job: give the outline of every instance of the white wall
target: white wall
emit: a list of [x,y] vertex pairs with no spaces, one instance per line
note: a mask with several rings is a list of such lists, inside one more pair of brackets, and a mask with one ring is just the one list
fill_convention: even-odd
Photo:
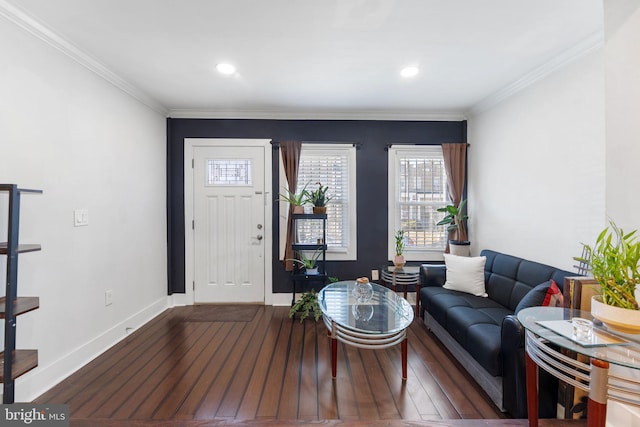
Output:
[[468,122],[469,136],[469,187],[468,191],[472,253],[477,254],[482,248],[489,248],[573,271],[573,256],[580,255],[582,249],[580,242],[590,243],[605,224],[605,165],[604,80],[603,49],[596,49],[488,110],[471,117]]
[[[606,44],[605,45],[606,81],[606,206],[607,214],[626,231],[640,229],[640,199],[638,195],[640,152],[640,56],[640,3],[636,0],[604,0]],[[640,408],[624,406],[616,402],[609,402],[607,417],[607,426],[640,425]],[[627,370],[622,374],[634,376],[636,380],[640,379],[640,373],[636,370]]]
[[[136,327],[167,306],[166,286],[165,118],[49,46],[0,16],[0,182],[45,190],[43,195],[22,197],[21,242],[42,243],[43,252],[21,255],[19,265],[19,294],[40,296],[40,310],[19,317],[17,324],[18,347],[39,349],[39,367],[16,381],[16,401],[30,401],[125,335],[125,327]],[[78,208],[89,209],[90,226],[73,228],[72,211]],[[6,199],[5,195],[0,200],[0,232],[6,236]],[[105,308],[105,292],[113,289],[114,303]],[[5,278],[5,263],[3,258],[0,273]]]
[[636,0],[606,0],[605,5],[606,45],[605,51],[606,59],[606,166],[607,170],[606,191],[606,201],[607,213],[625,230],[640,229],[640,200],[638,196],[640,153],[640,3]]

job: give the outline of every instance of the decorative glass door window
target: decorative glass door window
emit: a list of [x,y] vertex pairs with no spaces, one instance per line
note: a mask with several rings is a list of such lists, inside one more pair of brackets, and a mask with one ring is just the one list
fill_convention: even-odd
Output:
[[248,186],[252,185],[251,178],[251,159],[226,159],[222,160],[208,159],[207,164],[206,173],[207,185],[225,185]]

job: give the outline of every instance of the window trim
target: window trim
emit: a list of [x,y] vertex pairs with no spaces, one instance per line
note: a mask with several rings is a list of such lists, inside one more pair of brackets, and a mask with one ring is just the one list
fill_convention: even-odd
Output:
[[[349,232],[348,247],[347,251],[340,251],[328,249],[326,253],[326,261],[353,261],[357,260],[357,206],[356,163],[356,148],[353,144],[341,143],[307,143],[303,142],[302,145],[305,150],[327,151],[327,150],[347,152],[347,166],[349,173],[349,181],[348,185],[349,197],[348,209],[349,221],[348,220]],[[289,208],[289,204],[285,202],[280,202],[278,211],[279,219],[279,259],[283,260],[286,241],[286,230]],[[278,195],[287,186],[287,182],[283,165],[281,152],[279,150],[279,184]]]
[[[388,253],[389,261],[393,260],[395,256],[395,241],[394,237],[397,226],[397,219],[396,210],[397,196],[399,189],[399,185],[397,177],[397,172],[399,155],[406,156],[415,153],[423,156],[426,149],[441,148],[441,145],[426,145],[402,144],[400,145],[391,145],[388,150],[388,231],[387,235],[388,239]],[[443,261],[444,248],[440,249],[420,249],[405,250],[403,254],[406,261]]]

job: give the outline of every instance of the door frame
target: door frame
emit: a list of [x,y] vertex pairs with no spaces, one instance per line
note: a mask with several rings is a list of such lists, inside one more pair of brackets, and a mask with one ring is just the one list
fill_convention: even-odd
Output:
[[264,147],[264,181],[265,189],[264,193],[265,205],[264,234],[264,257],[265,261],[264,282],[264,304],[271,305],[273,301],[272,270],[272,248],[273,234],[272,223],[273,207],[271,190],[273,177],[272,172],[272,152],[270,139],[226,138],[184,138],[184,190],[185,246],[185,288],[184,301],[180,304],[179,298],[174,305],[193,305],[195,300],[194,288],[195,264],[195,244],[194,231],[192,227],[192,221],[194,217],[194,184],[192,162],[195,147]]

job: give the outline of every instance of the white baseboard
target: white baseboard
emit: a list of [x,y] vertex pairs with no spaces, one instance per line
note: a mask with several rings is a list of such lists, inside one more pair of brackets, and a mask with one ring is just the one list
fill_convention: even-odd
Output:
[[148,322],[170,306],[172,302],[169,297],[163,297],[115,325],[105,332],[46,366],[41,365],[33,371],[16,380],[16,402],[30,402],[57,384],[126,337],[131,331],[137,329]]

